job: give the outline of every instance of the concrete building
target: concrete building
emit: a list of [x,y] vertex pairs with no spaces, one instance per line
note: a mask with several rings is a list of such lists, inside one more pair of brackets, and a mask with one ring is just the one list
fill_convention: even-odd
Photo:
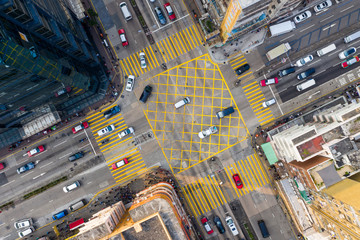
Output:
[[[75,0],[41,1],[35,0],[2,0],[0,7],[0,129],[0,147],[4,147],[21,140],[28,135],[29,131],[23,129],[25,125],[34,129],[44,130],[49,126],[40,127],[38,118],[47,118],[42,115],[55,115],[51,124],[56,124],[58,116],[63,119],[102,99],[107,89],[107,78],[96,55],[97,51],[94,47],[87,28],[83,21],[84,14],[79,1]],[[49,106],[50,112],[41,112],[43,105]],[[28,125],[35,121],[38,126],[32,127]]]

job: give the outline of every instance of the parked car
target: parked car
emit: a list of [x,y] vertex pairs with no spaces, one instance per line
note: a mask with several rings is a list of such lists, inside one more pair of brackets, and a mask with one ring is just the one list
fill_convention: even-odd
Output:
[[304,21],[312,16],[311,12],[310,11],[306,11],[300,14],[295,17],[294,18],[295,23],[299,23],[303,21]]
[[144,103],[146,103],[146,102],[148,98],[151,94],[152,90],[152,87],[149,85],[147,85],[144,89],[144,90],[140,97],[139,101],[140,101]]
[[17,169],[17,173],[20,174],[32,169],[35,167],[35,163],[34,162],[30,162]]
[[32,226],[30,226],[30,227],[19,232],[18,231],[18,236],[21,237],[21,238],[29,235],[35,231],[35,228]]
[[73,128],[72,127],[72,132],[75,134],[80,131],[89,127],[89,126],[88,122],[84,122],[79,125]]
[[249,64],[245,64],[241,66],[237,69],[234,71],[238,74],[236,75],[240,75],[242,74],[250,69],[250,65]]
[[45,149],[44,145],[41,145],[27,152],[28,156],[31,157],[39,153],[44,151]]
[[296,62],[296,66],[300,67],[303,66],[308,63],[312,61],[313,61],[313,56],[311,55],[309,55],[300,59]]
[[70,156],[68,159],[70,162],[80,159],[80,158],[84,157],[84,153],[85,152],[81,151],[76,153],[75,154]]
[[110,125],[98,131],[97,134],[100,136],[107,134],[113,131],[114,129],[115,131],[115,127],[114,125]]
[[104,112],[104,117],[107,119],[115,115],[121,111],[121,110],[120,106],[117,105]]
[[210,135],[215,133],[219,131],[218,130],[216,126],[212,126],[198,133],[199,138],[203,139],[204,138],[210,136]]
[[19,220],[14,223],[14,227],[17,229],[25,228],[30,227],[33,223],[32,219],[30,218],[25,219]]
[[273,99],[268,100],[264,102],[263,102],[262,106],[265,108],[270,106],[276,103],[276,102],[275,98],[271,98]]
[[278,78],[276,77],[272,78],[266,79],[260,81],[260,86],[267,86],[273,84],[277,84],[278,82]]
[[120,168],[120,167],[125,165],[128,164],[128,160],[129,159],[125,158],[120,161],[112,164],[112,169],[115,170],[118,168]]
[[155,13],[157,16],[159,20],[160,24],[165,25],[167,21],[163,14],[163,13],[160,7],[155,7],[154,9]]
[[132,127],[130,127],[124,130],[118,134],[119,138],[122,138],[132,133],[134,133],[134,128]]
[[221,234],[225,233],[225,229],[219,217],[215,215],[213,220],[215,224],[218,229],[220,234]]
[[331,5],[332,7],[332,3],[331,0],[327,0],[315,6],[314,9],[315,12],[319,12],[324,10],[330,7]]
[[353,56],[355,57],[350,58],[345,61],[341,63],[341,66],[344,68],[346,68],[358,62],[359,62],[359,57],[357,56]]
[[230,229],[233,235],[235,236],[239,234],[239,233],[231,217],[232,216],[227,216],[225,219],[226,223]]
[[209,224],[208,219],[205,217],[201,219],[201,221],[205,229],[208,234],[212,234],[214,232],[210,225]]
[[352,47],[340,53],[338,54],[340,55],[338,55],[340,59],[345,59],[350,56],[356,53],[356,48]]
[[65,209],[57,213],[52,216],[53,220],[57,220],[62,218],[66,216],[68,213],[69,212]]
[[133,75],[129,75],[128,78],[126,85],[126,91],[127,91],[131,92],[133,89],[135,80],[135,76]]
[[233,173],[233,179],[237,188],[240,189],[244,188],[243,187],[243,184],[239,175],[240,174],[235,173],[234,175]]
[[300,80],[302,80],[306,78],[315,73],[315,68],[312,68],[308,69],[305,71],[297,75],[297,79]]
[[295,67],[289,67],[291,68],[284,69],[279,71],[278,73],[279,77],[283,77],[290,74],[295,72],[296,71]]
[[120,39],[122,43],[122,46],[125,47],[129,45],[129,43],[126,36],[125,31],[124,29],[119,29],[118,32]]
[[72,89],[70,88],[72,87],[68,86],[59,90],[54,93],[56,97],[58,97],[66,93],[70,93]]
[[165,3],[164,6],[165,9],[168,14],[169,19],[171,20],[175,20],[176,18],[175,14],[170,5],[170,3]]
[[140,62],[141,68],[146,68],[147,67],[146,62],[145,53],[144,52],[140,52],[139,55]]

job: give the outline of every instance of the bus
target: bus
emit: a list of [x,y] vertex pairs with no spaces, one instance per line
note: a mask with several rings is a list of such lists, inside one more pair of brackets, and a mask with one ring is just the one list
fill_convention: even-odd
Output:
[[284,54],[290,50],[291,50],[291,47],[289,43],[284,43],[272,49],[266,53],[266,55],[269,61],[270,61],[278,57],[283,54]]

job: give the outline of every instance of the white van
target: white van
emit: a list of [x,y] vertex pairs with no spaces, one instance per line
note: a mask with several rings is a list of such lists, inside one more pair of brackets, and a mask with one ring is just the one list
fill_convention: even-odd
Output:
[[63,191],[66,193],[71,191],[79,187],[80,187],[80,183],[79,181],[75,181],[75,182],[71,184],[64,187],[63,186]]
[[126,3],[125,2],[121,2],[119,6],[120,6],[121,10],[126,21],[128,21],[132,19],[132,16],[128,8]]
[[30,227],[22,231],[18,232],[18,236],[21,237],[23,237],[29,235],[35,231],[34,227],[32,226],[30,226]]
[[336,45],[334,44],[330,44],[330,45],[322,49],[317,51],[317,55],[320,57],[333,51],[336,50]]
[[304,90],[316,84],[315,80],[313,79],[309,79],[311,80],[308,80],[296,86],[297,90],[300,91]]
[[296,26],[294,22],[292,21],[287,21],[274,25],[270,26],[269,28],[272,36],[276,36],[284,34],[290,32],[296,28]]
[[180,101],[176,103],[175,104],[175,108],[177,109],[185,105],[186,104],[190,103],[190,99],[191,98],[187,97],[185,98]]
[[106,40],[104,38],[103,42],[104,46],[108,48],[109,46]]
[[360,38],[360,31],[359,31],[357,32],[356,32],[344,38],[344,42],[347,43],[348,43],[359,38]]
[[74,204],[73,204],[69,207],[70,211],[75,211],[79,209],[84,206],[85,206],[86,203],[84,199],[83,199],[79,201]]

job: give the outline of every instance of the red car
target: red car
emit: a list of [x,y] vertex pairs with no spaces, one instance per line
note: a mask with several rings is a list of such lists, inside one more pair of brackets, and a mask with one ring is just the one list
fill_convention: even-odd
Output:
[[44,151],[45,149],[44,145],[41,145],[27,152],[28,156],[31,157],[39,153]]
[[64,88],[59,90],[58,91],[54,93],[56,97],[58,97],[66,93],[70,93],[72,89],[70,88],[72,87],[68,86]]
[[124,159],[118,162],[112,164],[112,169],[114,170],[127,164],[128,164],[128,160],[129,159],[125,158]]
[[2,163],[0,163],[0,170],[4,169],[5,167],[6,166]]
[[360,60],[358,56],[353,56],[355,57],[350,58],[345,61],[341,63],[341,66],[344,68],[346,68],[355,63],[360,61]]
[[201,219],[202,224],[203,224],[205,229],[208,234],[212,234],[214,232],[210,225],[209,226],[208,219],[205,217]]
[[260,81],[260,86],[267,86],[272,84],[276,84],[278,83],[278,79],[277,77],[273,77],[275,78],[265,79]]
[[176,18],[175,14],[172,9],[170,5],[170,3],[165,3],[164,6],[165,9],[168,14],[170,20],[175,20]]
[[79,125],[73,128],[72,127],[72,132],[75,134],[80,131],[89,127],[88,122],[84,122]]
[[241,189],[243,188],[243,184],[240,178],[239,173],[238,175],[237,173],[233,175],[233,178],[237,188],[240,189]]
[[127,39],[125,34],[125,30],[123,29],[119,29],[118,32],[120,39],[122,43],[122,46],[125,47],[129,45],[129,43]]

